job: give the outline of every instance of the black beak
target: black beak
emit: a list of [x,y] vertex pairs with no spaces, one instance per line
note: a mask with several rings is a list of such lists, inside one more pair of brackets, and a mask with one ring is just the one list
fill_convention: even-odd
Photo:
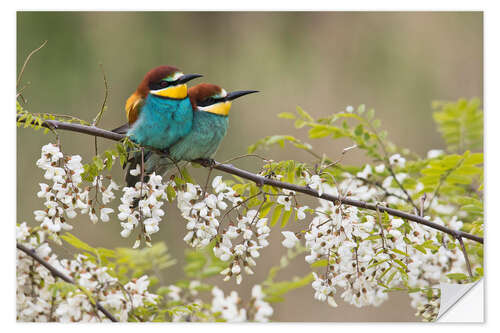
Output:
[[185,74],[177,80],[178,84],[186,83],[187,82],[194,79],[201,77],[203,77],[203,75],[199,74]]
[[244,90],[240,91],[236,91],[228,93],[228,94],[225,98],[226,101],[230,101],[236,99],[245,95],[259,92],[260,91],[252,90]]

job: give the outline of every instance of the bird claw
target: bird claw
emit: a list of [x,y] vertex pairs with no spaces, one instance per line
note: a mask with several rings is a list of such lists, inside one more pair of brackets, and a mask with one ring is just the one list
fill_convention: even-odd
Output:
[[166,148],[159,150],[160,154],[169,156],[170,155],[169,148]]
[[215,160],[213,159],[199,159],[198,162],[204,167],[208,167],[213,168],[216,164]]

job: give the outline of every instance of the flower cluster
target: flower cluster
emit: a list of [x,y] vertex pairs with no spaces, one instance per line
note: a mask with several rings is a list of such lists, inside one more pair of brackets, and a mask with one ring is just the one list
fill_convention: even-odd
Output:
[[248,210],[244,216],[238,216],[235,224],[232,220],[228,226],[222,227],[220,222],[221,210],[228,208],[228,203],[232,203],[232,208],[238,207],[243,200],[231,187],[222,182],[222,177],[218,176],[213,179],[212,186],[215,192],[210,194],[206,193],[204,198],[200,200],[204,192],[199,185],[187,184],[185,191],[177,191],[178,206],[183,216],[188,222],[186,226],[189,233],[183,239],[193,247],[204,247],[218,235],[222,236],[217,240],[213,253],[220,259],[224,261],[232,260],[228,268],[221,272],[227,281],[231,276],[235,276],[238,284],[242,282],[242,270],[249,274],[254,274],[250,266],[256,266],[254,258],[258,257],[260,248],[268,246],[267,238],[270,231],[265,218],[259,218],[257,210]]
[[[336,306],[334,297],[338,288],[344,289],[339,296],[345,301],[358,307],[381,304],[389,295],[383,291],[387,288],[399,287],[403,284],[410,288],[426,289],[438,286],[440,281],[450,281],[443,272],[452,273],[464,273],[466,269],[463,254],[459,251],[457,241],[450,241],[450,247],[440,246],[439,242],[438,231],[413,222],[406,222],[401,219],[390,217],[382,224],[378,214],[363,216],[357,208],[319,199],[320,206],[314,210],[314,216],[304,236],[306,248],[311,252],[304,259],[310,264],[324,260],[325,274],[314,274],[313,288],[316,300],[327,301],[332,306]],[[355,199],[368,201],[380,198],[383,192],[362,180],[371,178],[373,170],[368,165],[354,178],[348,174],[336,188],[322,182],[321,187],[324,193],[341,197],[345,195]],[[424,293],[410,293],[413,307],[420,308],[429,302]],[[283,244],[287,248],[293,248],[301,240],[293,233],[285,230]],[[455,217],[445,224],[455,229],[461,229],[462,223]],[[391,177],[384,188],[395,191],[401,190],[390,185]],[[395,156],[392,163],[405,163],[401,157]],[[437,218],[435,222],[444,225],[444,221]],[[383,172],[384,168],[377,168],[376,172]],[[428,249],[422,251],[424,244]],[[431,207],[439,208],[437,204]]]
[[269,245],[267,238],[271,230],[267,224],[267,218],[259,218],[259,213],[255,210],[248,210],[245,216],[238,216],[236,225],[231,224],[222,231],[221,241],[216,243],[214,250],[214,254],[223,261],[228,261],[232,256],[232,261],[228,267],[220,273],[225,276],[224,281],[228,280],[235,275],[237,284],[241,284],[242,278],[241,273],[243,269],[248,274],[253,274],[251,267],[256,265],[255,259],[260,256],[259,250]]
[[308,171],[304,171],[302,175],[304,178],[307,186],[312,189],[317,191],[320,196],[324,193],[323,187],[323,181],[319,175],[311,175]]
[[149,304],[155,304],[157,296],[148,292],[149,281],[146,275],[129,282],[124,286],[125,293],[122,289],[117,279],[111,276],[106,266],[98,266],[87,256],[80,254],[73,260],[59,259],[45,240],[48,233],[41,230],[34,232],[24,223],[16,227],[16,237],[18,242],[22,243],[27,247],[35,250],[36,254],[60,272],[73,280],[75,285],[64,282],[64,286],[52,275],[50,271],[22,251],[17,250],[17,288],[16,292],[17,314],[17,321],[50,321],[73,322],[77,321],[92,322],[110,321],[96,308],[93,301],[98,302],[121,321],[126,321],[136,308]]
[[[88,214],[91,221],[95,223],[99,220],[90,195],[90,189],[81,187],[84,169],[79,155],[68,156],[64,156],[60,150],[59,146],[50,143],[42,147],[41,158],[35,163],[38,167],[45,171],[44,178],[52,182],[52,184],[40,183],[40,190],[36,196],[45,200],[44,204],[47,209],[34,211],[36,221],[41,222],[41,227],[57,235],[61,230],[71,230],[72,226],[67,221],[67,219],[73,219],[77,214],[77,209],[82,214]],[[93,185],[97,191],[102,192],[102,204],[106,206],[114,197],[113,190],[117,190],[118,186],[111,179],[107,187],[103,185],[103,177],[99,176],[94,179]],[[103,222],[109,221],[109,215],[114,209],[103,207],[100,212],[100,217]]]
[[178,207],[182,215],[188,222],[186,226],[188,232],[183,240],[193,247],[203,247],[209,244],[210,242],[218,233],[220,223],[218,219],[221,215],[221,210],[225,210],[230,202],[233,207],[238,206],[242,201],[241,197],[229,186],[222,182],[222,177],[216,176],[212,182],[212,186],[214,193],[209,194],[202,190],[201,186],[187,183],[185,189],[177,192]]
[[249,304],[248,309],[242,308],[238,308],[241,302],[237,292],[233,290],[226,298],[223,291],[216,287],[212,288],[212,293],[213,297],[212,302],[212,312],[221,312],[221,317],[228,322],[241,322],[249,320],[260,322],[265,322],[269,321],[269,317],[273,315],[273,308],[264,299],[265,296],[260,285],[255,285],[252,289],[252,297]]
[[[373,220],[368,219],[362,223],[357,208],[353,207],[335,204],[329,201],[320,200],[320,205],[315,211],[315,215],[305,235],[305,245],[311,252],[305,259],[309,264],[321,260],[326,260],[327,271],[323,279],[316,275],[312,286],[315,291],[315,298],[321,301],[327,301],[330,305],[335,306],[334,296],[336,287],[343,287],[344,291],[341,296],[346,302],[359,306],[380,304],[387,296],[378,286],[377,281],[373,280],[375,268],[371,267],[371,259],[376,252],[369,241],[365,242],[359,241],[370,236],[374,226]],[[324,188],[326,193],[338,195],[337,190],[325,183]]]
[[[165,213],[161,207],[168,198],[166,192],[167,187],[173,183],[171,180],[166,183],[162,183],[162,177],[154,173],[149,176],[148,181],[143,183],[137,182],[134,187],[124,187],[121,199],[121,203],[118,208],[119,212],[118,217],[121,222],[122,229],[121,234],[122,237],[129,237],[133,230],[142,222],[142,232],[145,237],[147,246],[151,243],[151,234],[155,233],[159,231],[159,223],[162,217]],[[140,245],[140,238],[134,243],[134,249]]]
[[429,299],[425,302],[421,302],[416,306],[417,312],[415,315],[421,317],[425,321],[431,322],[436,320],[439,313],[440,307],[440,289],[432,289],[432,294]]

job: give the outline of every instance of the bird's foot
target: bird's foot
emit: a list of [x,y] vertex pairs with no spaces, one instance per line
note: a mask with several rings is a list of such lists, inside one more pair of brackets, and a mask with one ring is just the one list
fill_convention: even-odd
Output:
[[206,159],[198,159],[194,162],[196,162],[203,166],[203,167],[207,167],[211,168],[215,167],[216,163],[214,159],[208,158]]
[[170,155],[169,148],[166,148],[162,149],[158,150],[158,151],[161,155],[168,156]]

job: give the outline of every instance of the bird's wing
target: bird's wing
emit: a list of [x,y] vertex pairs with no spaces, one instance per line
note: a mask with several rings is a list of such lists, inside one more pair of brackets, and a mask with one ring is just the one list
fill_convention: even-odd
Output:
[[141,108],[144,103],[144,98],[140,96],[137,92],[135,92],[127,99],[125,108],[128,121],[131,126],[136,120],[137,120],[140,113]]

